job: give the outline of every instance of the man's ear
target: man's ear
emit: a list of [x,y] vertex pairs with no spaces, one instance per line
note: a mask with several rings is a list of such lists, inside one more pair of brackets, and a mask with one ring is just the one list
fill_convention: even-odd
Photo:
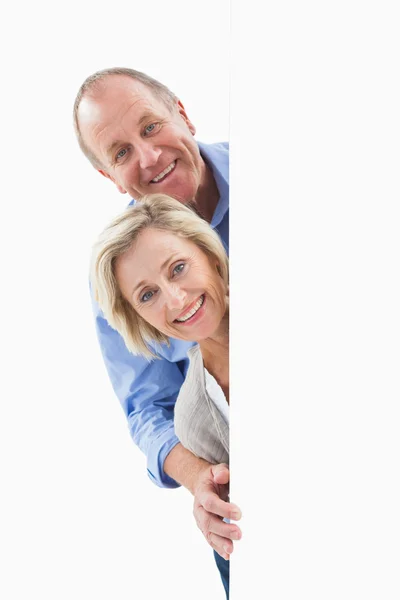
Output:
[[125,194],[126,192],[126,190],[119,185],[112,176],[111,176],[106,172],[100,169],[97,169],[99,173],[108,179],[110,179],[115,185],[120,193]]
[[180,115],[183,119],[184,120],[193,136],[195,135],[196,131],[196,129],[188,117],[185,110],[184,106],[180,100],[178,100],[177,104],[177,108]]

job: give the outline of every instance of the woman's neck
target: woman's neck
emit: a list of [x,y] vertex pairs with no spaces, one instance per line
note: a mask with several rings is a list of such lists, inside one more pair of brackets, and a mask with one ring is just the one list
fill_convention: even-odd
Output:
[[228,354],[229,350],[229,313],[227,311],[218,328],[211,336],[198,342],[204,359],[204,356],[209,354],[213,355],[213,359],[217,358],[220,352]]
[[213,335],[206,339],[200,341],[199,344],[202,355],[204,367],[212,374],[222,388],[229,404],[229,312],[227,311],[218,328]]

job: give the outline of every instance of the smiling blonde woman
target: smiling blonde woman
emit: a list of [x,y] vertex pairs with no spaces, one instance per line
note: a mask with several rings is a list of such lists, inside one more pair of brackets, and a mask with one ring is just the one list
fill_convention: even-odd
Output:
[[194,342],[188,353],[190,364],[175,405],[174,419],[175,431],[182,444],[196,455],[214,464],[229,463],[229,335],[228,260],[222,242],[210,225],[186,206],[166,195],[155,194],[143,197],[139,203],[129,207],[104,230],[93,249],[91,268],[91,282],[95,298],[109,324],[122,335],[126,345],[131,352],[145,356],[150,360],[158,360],[158,350],[172,338]]

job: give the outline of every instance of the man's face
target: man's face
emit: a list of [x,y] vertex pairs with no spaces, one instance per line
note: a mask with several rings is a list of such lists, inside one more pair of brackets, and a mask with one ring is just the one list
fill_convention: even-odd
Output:
[[194,200],[204,174],[205,167],[194,139],[195,129],[186,115],[182,105],[177,103],[176,108],[171,110],[143,84],[126,76],[110,76],[96,96],[83,98],[80,105],[78,115],[81,132],[85,142],[90,148],[104,167],[100,172],[115,183],[120,192],[127,193],[137,199],[148,193],[165,193],[184,203]]

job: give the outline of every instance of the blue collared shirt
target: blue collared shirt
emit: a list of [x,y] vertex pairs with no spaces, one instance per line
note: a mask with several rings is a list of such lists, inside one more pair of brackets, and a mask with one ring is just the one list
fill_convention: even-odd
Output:
[[[129,352],[121,336],[108,325],[97,304],[93,300],[93,307],[96,323],[96,329],[104,361],[114,390],[126,415],[130,432],[134,442],[147,455],[147,468],[150,479],[159,486],[172,488],[180,486],[177,482],[164,473],[163,466],[166,456],[179,441],[175,434],[173,419],[175,402],[188,368],[187,351],[194,343],[171,339],[170,347],[158,346],[157,353],[163,359],[150,362]],[[199,143],[201,155],[212,171],[220,194],[220,198],[210,225],[218,231],[227,252],[229,248],[229,152],[227,143],[223,143],[207,145]]]

